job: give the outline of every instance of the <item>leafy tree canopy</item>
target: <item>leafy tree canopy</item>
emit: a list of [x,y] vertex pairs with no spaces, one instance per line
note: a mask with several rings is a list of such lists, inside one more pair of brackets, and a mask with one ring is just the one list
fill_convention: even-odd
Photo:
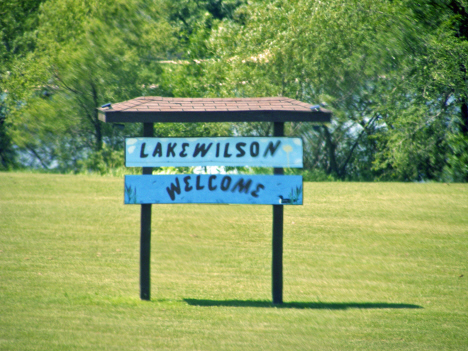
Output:
[[[3,94],[0,101],[0,163],[4,168],[13,166],[16,152],[20,164],[62,170],[97,169],[102,172],[121,163],[122,135],[137,135],[139,126],[126,126],[123,131],[99,122],[96,108],[104,103],[121,101],[144,95],[221,97],[286,96],[314,104],[320,103],[335,112],[331,125],[290,124],[287,132],[304,138],[306,170],[330,178],[364,180],[427,180],[468,181],[468,93],[466,63],[468,59],[468,0],[430,0],[419,2],[404,0],[288,0],[249,1],[237,0],[198,0],[194,1],[144,0],[80,0],[4,1],[1,5],[0,34],[2,39],[0,78]],[[257,123],[232,125],[180,124],[155,125],[155,135],[228,135],[232,133],[269,136],[272,125]]]
[[[242,9],[246,17],[245,24],[230,22],[221,25],[210,39],[211,49],[219,60],[212,78],[212,94],[244,96],[284,95],[312,103],[324,102],[333,109],[335,118],[332,125],[316,128],[306,125],[292,126],[294,133],[302,133],[307,145],[306,167],[321,169],[339,178],[358,179],[443,179],[451,166],[446,161],[453,153],[455,138],[458,149],[467,143],[460,141],[459,132],[460,110],[466,100],[466,39],[461,36],[464,18],[454,10],[455,2],[440,2],[419,6],[402,1],[352,1],[334,0],[326,1],[304,0],[286,1],[277,0],[265,2],[255,2]],[[463,2],[457,2],[459,12],[467,8]],[[222,84],[213,84],[222,77]]]

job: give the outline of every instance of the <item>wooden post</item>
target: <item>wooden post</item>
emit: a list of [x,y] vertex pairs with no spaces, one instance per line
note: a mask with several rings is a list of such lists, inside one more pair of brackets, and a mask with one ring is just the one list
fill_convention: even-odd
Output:
[[[272,296],[273,304],[283,304],[283,212],[283,205],[273,205],[273,222],[272,245]],[[284,122],[274,122],[274,136],[279,137],[284,136]],[[282,168],[274,168],[274,175],[284,175],[284,169]]]
[[[143,300],[150,300],[151,296],[150,289],[151,288],[150,281],[150,265],[151,243],[151,204],[145,204],[141,205],[140,246],[140,298]],[[153,133],[154,127],[153,123],[143,123],[143,137],[153,137]],[[153,168],[151,167],[143,167],[142,175],[151,175]]]

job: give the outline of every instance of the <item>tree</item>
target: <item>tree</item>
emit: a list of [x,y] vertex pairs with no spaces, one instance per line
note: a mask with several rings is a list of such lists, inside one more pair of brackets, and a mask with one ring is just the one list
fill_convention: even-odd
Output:
[[34,49],[33,30],[37,25],[37,16],[39,7],[42,1],[21,0],[13,1],[3,0],[0,4],[0,169],[8,169],[15,165],[16,155],[11,138],[8,132],[10,121],[8,120],[9,110],[7,102],[8,94],[6,87],[12,68],[12,62],[16,59],[25,55]]
[[157,61],[164,57],[166,50],[172,46],[171,28],[160,15],[157,1],[96,1],[61,0],[45,2],[40,11],[34,53],[17,63],[18,68],[10,86],[17,85],[23,78],[28,77],[23,96],[14,96],[12,87],[11,101],[22,101],[12,120],[13,128],[12,137],[19,148],[30,153],[45,167],[58,162],[62,168],[67,167],[70,154],[75,153],[78,158],[85,159],[92,153],[104,152],[103,146],[111,150],[122,149],[122,134],[133,131],[136,126],[129,126],[123,133],[99,121],[97,108],[107,102],[116,102],[144,95],[152,84],[156,84],[161,70]]
[[[213,76],[220,76],[224,79],[222,85],[213,85],[212,94],[243,96],[286,96],[315,104],[325,102],[334,112],[333,124],[316,128],[307,124],[291,125],[290,129],[302,134],[306,142],[306,167],[316,167],[339,178],[367,178],[375,176],[370,171],[372,164],[373,135],[377,127],[377,122],[381,117],[374,108],[378,98],[382,77],[396,69],[398,59],[403,55],[401,48],[400,19],[405,10],[386,1],[351,1],[336,0],[324,2],[309,0],[281,1],[283,0],[252,3],[240,10],[245,20],[245,25],[228,22],[221,26],[211,40],[211,48],[219,61],[215,65]],[[262,130],[269,131],[265,126]]]
[[[9,38],[0,55],[7,57],[8,69],[2,68],[3,105],[2,141],[31,158],[20,162],[66,170],[112,163],[117,152],[121,152],[123,135],[139,133],[133,125],[121,131],[99,122],[96,108],[104,103],[121,101],[144,95],[215,97],[285,96],[315,104],[319,103],[333,110],[334,122],[324,126],[293,122],[286,127],[288,133],[304,137],[305,167],[334,178],[361,180],[435,180],[468,181],[468,93],[466,65],[468,61],[468,6],[466,0],[430,0],[422,3],[405,0],[326,0],[276,0],[260,1],[222,0],[172,1],[166,0],[92,1],[68,0],[46,1],[38,7],[25,0],[18,13],[33,13],[25,22],[4,20],[3,38]],[[156,125],[155,131],[158,136],[231,134],[271,135],[271,124],[257,123],[213,126],[204,124]],[[12,159],[2,142],[0,152]],[[20,18],[15,9],[7,18]]]
[[[460,14],[466,7],[462,1],[457,9],[452,1],[440,1],[425,4],[423,13],[433,12],[434,18],[429,22],[417,14],[418,3],[402,1],[355,1],[333,0],[328,1],[302,0],[289,1],[275,0],[266,2],[254,2],[240,10],[245,18],[245,24],[230,22],[223,23],[210,40],[210,47],[218,61],[210,67],[212,83],[220,76],[223,84],[211,84],[211,94],[225,96],[287,96],[315,104],[323,102],[334,111],[334,122],[328,126],[291,125],[290,130],[303,135],[306,150],[305,167],[319,169],[341,179],[385,179],[406,180],[441,179],[452,161],[459,159],[454,150],[464,150],[464,142],[459,133],[463,127],[454,116],[463,116],[466,87],[466,46],[460,35],[465,20]],[[268,128],[262,126],[251,132],[269,132]],[[459,171],[467,168],[458,164]]]
[[164,11],[166,13],[167,19],[174,29],[178,42],[177,46],[172,54],[175,58],[196,59],[203,59],[207,56],[205,41],[209,36],[212,29],[216,27],[218,22],[224,19],[229,20],[233,18],[236,9],[243,4],[246,0],[182,0],[176,1],[166,0],[164,3],[165,6]]
[[[144,95],[183,96],[200,96],[203,92],[189,87],[186,81],[188,76],[196,80],[197,65],[184,65],[173,69],[165,62],[175,57],[191,58],[194,52],[202,56],[205,52],[204,39],[208,37],[213,24],[221,18],[226,17],[240,1],[224,0],[213,0],[175,3],[163,0],[100,1],[59,0],[45,2],[37,11],[37,25],[34,29],[34,35],[27,33],[33,40],[33,51],[14,60],[7,86],[10,116],[8,133],[21,156],[20,163],[27,166],[55,169],[59,171],[77,171],[84,168],[105,171],[105,165],[114,164],[118,153],[122,164],[123,135],[140,134],[140,126],[126,125],[123,131],[99,121],[97,107],[108,102],[117,102]],[[229,135],[228,125],[187,124],[183,125],[156,125],[156,135],[165,136],[180,134],[198,136],[218,134]]]
[[380,146],[376,156],[375,167],[384,171],[386,175],[394,179],[409,180],[423,180],[428,179],[458,181],[468,181],[468,170],[466,155],[468,151],[468,138],[465,130],[468,86],[466,67],[468,60],[467,23],[467,1],[429,1],[423,5],[409,2],[408,7],[412,10],[411,26],[406,28],[406,37],[418,38],[406,50],[409,54],[404,59],[397,74],[390,78],[392,88],[382,95],[386,98],[381,104],[386,113],[385,126],[380,134]]

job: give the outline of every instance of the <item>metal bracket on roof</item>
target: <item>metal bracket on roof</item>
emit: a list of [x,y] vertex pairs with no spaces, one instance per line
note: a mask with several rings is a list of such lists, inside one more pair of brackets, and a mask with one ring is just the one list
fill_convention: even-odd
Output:
[[318,105],[314,105],[310,106],[310,109],[313,111],[319,111],[320,109],[320,105],[316,104]]

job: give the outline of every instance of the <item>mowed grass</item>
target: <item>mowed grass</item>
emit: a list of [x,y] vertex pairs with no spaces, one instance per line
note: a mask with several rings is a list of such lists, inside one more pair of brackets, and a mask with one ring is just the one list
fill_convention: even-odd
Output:
[[152,232],[152,301],[146,302],[139,300],[139,232],[140,210],[139,205],[123,205],[123,179],[110,177],[0,173],[0,350],[396,350],[468,350],[468,185],[380,183],[305,183],[305,206],[285,206],[284,247],[284,306],[271,306],[271,206],[207,205],[154,205]]

